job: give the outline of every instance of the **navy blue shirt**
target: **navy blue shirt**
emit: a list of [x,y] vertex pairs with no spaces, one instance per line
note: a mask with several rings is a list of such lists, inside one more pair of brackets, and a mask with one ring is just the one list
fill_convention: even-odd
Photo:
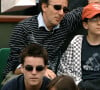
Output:
[[[4,85],[1,90],[25,90],[24,77],[25,76],[21,75],[19,76],[16,78],[15,78],[7,83],[7,84]],[[41,86],[40,90],[46,90],[46,88],[50,81],[51,80],[45,77],[43,78],[43,82]]]
[[87,42],[86,37],[83,37],[82,52],[82,76],[83,80],[87,80],[92,79],[90,80],[94,79],[98,79],[99,78],[100,80],[100,45],[91,45]]

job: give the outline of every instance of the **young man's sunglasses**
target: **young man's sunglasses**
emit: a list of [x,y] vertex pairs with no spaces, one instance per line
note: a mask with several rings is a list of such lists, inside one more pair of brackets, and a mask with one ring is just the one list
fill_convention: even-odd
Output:
[[56,5],[48,4],[53,6],[55,10],[59,10],[63,9],[63,12],[65,13],[69,12],[69,9],[66,7],[61,8],[63,7],[60,5]]
[[43,71],[45,67],[41,65],[35,67],[31,66],[32,65],[26,65],[25,68],[25,70],[29,71],[33,71],[34,67],[36,69],[36,71],[39,71],[37,72],[42,71]]

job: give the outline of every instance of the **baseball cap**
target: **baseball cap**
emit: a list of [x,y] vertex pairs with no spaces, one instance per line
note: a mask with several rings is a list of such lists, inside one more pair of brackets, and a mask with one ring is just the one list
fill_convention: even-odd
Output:
[[91,3],[89,4],[83,8],[82,15],[82,20],[84,20],[86,18],[91,18],[98,14],[100,14],[100,4],[95,3]]

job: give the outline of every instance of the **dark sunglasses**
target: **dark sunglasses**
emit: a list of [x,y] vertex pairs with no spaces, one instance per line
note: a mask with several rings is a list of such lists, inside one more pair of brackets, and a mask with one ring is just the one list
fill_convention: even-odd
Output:
[[[25,68],[27,71],[33,71],[34,67],[30,65],[26,65]],[[41,65],[40,66],[36,66],[35,70],[36,68],[36,71],[40,72],[38,71],[43,71],[45,67]]]
[[[62,6],[60,5],[56,5],[48,4],[53,6],[55,10],[61,10],[62,8]],[[67,7],[63,7],[63,12],[65,13],[69,12],[69,9]]]

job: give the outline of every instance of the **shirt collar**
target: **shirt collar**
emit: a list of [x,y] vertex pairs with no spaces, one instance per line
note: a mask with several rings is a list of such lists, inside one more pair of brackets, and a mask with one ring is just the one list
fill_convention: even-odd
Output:
[[[45,24],[45,23],[43,19],[42,13],[39,13],[38,18],[37,16],[38,24],[39,29],[41,27],[46,27],[44,28],[48,31],[50,31]],[[53,30],[58,29],[60,26],[60,24],[59,24],[53,28]]]

